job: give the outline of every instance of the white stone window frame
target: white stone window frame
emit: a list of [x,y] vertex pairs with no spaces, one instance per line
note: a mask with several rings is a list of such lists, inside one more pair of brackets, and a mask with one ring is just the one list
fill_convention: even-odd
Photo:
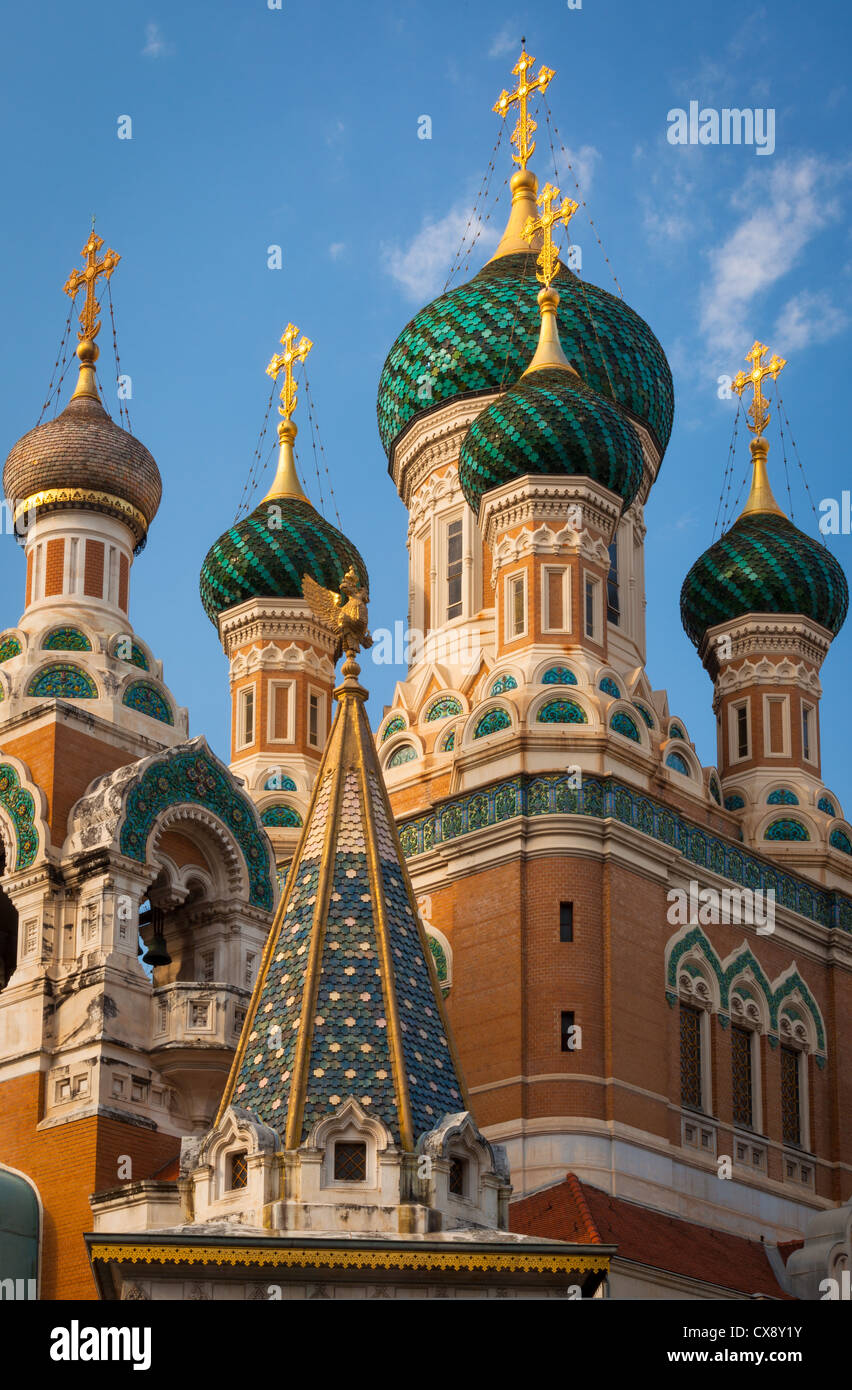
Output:
[[[603,583],[599,576],[584,566],[582,574],[582,588],[581,593],[582,607],[581,628],[583,638],[599,645],[603,644]],[[587,588],[590,584],[592,588],[592,632],[588,631],[587,594]]]
[[[792,756],[790,700],[788,695],[783,694],[763,693],[764,756],[768,759],[788,759]],[[782,751],[773,751],[771,747],[771,731],[770,708],[772,703],[780,704],[782,708]]]
[[[241,687],[237,694],[236,728],[235,733],[235,747],[238,752],[253,747],[256,741],[258,709],[257,680]],[[249,694],[252,698],[252,715],[251,738],[246,738],[246,706]]]
[[[815,703],[803,698],[800,702],[800,731],[802,746],[802,760],[814,767],[819,767],[818,731],[817,708]],[[805,753],[804,724],[806,711],[809,715],[809,753]]]
[[[765,999],[758,1003],[754,1000],[738,995],[736,984],[731,989],[731,1005],[730,1028],[737,1027],[748,1031],[750,1035],[752,1095],[752,1117],[750,1126],[742,1126],[733,1121],[733,1126],[736,1134],[753,1137],[764,1133],[763,1080],[762,1076],[760,1039],[765,1030]],[[738,1002],[743,1006],[740,1011],[737,1007]]]
[[[571,616],[571,568],[566,565],[544,564],[541,569],[541,595],[542,633],[564,635],[572,632]],[[556,626],[550,620],[550,577],[554,574],[558,574],[562,581],[563,625]]]
[[[527,571],[522,568],[504,576],[503,598],[504,602],[504,641],[507,645],[527,638],[529,631],[529,601]],[[514,630],[515,590],[519,582],[522,590],[523,621],[521,629]]]
[[[330,1116],[317,1127],[316,1141],[323,1151],[320,1179],[321,1189],[334,1190],[340,1193],[377,1191],[380,1187],[379,1170],[379,1152],[385,1146],[383,1125],[372,1123],[367,1116],[362,1120],[352,1113],[350,1108],[350,1113]],[[335,1178],[335,1145],[339,1143],[365,1143],[365,1179],[361,1181],[349,1181]]]
[[[213,1032],[215,1020],[214,1014],[213,1001],[196,998],[188,998],[186,1008],[186,1027],[188,1033],[197,1034],[209,1034]],[[204,1012],[205,1022],[199,1024],[194,1021],[194,1011],[201,1008]]]
[[[313,749],[320,750],[324,747],[327,736],[327,696],[325,691],[315,685],[308,685],[305,697],[306,701],[305,710],[306,721],[305,730],[305,740],[308,747]],[[317,739],[313,741],[311,735],[311,704],[312,698],[316,698],[317,718]]]
[[[753,740],[750,700],[746,698],[731,703],[728,708],[728,722],[729,764],[733,765],[749,761],[752,756]],[[738,723],[738,713],[743,707],[746,711],[746,726],[747,750],[744,755],[740,755],[739,750]]]
[[[711,1029],[713,1016],[718,1013],[719,1005],[718,985],[713,972],[702,957],[692,954],[678,964],[678,1001],[698,1009],[700,1014],[701,1086],[701,1107],[697,1110],[681,1105],[681,1114],[713,1119],[712,1058],[712,1042]],[[690,974],[686,969],[687,964],[697,966],[700,974],[696,977]],[[678,1015],[678,1058],[680,1058],[680,1019]]]
[[[284,746],[295,744],[295,736],[296,682],[292,679],[273,678],[269,680],[267,687],[268,702],[267,715],[267,742],[272,745]],[[287,690],[287,730],[285,738],[275,736],[277,694],[279,690]]]
[[[810,1103],[810,1090],[808,1060],[809,1050],[807,1042],[803,1042],[797,1034],[789,1036],[781,1036],[779,1043],[779,1066],[781,1045],[797,1053],[798,1059],[800,1137],[798,1145],[783,1144],[783,1161],[786,1166],[787,1159],[796,1156],[800,1161],[802,1154],[809,1154],[811,1150]],[[778,1025],[781,1029],[784,1013],[783,1008]]]

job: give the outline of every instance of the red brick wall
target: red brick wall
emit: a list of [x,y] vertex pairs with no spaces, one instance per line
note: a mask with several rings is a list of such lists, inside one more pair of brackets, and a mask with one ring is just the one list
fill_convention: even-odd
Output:
[[86,596],[101,598],[103,594],[104,570],[104,543],[90,539],[86,541],[84,580],[84,592]]
[[45,596],[60,595],[63,591],[65,540],[60,538],[47,540],[46,551],[45,584],[44,589]]
[[126,555],[122,553],[119,560],[119,605],[126,613],[128,606],[129,566],[129,562]]

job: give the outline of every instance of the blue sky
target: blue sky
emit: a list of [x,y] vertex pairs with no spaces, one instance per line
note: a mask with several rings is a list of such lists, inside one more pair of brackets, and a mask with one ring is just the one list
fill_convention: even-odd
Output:
[[[424,0],[268,8],[267,2],[88,5],[81,12],[49,1],[7,11],[0,65],[5,329],[0,419],[4,452],[38,417],[68,308],[62,288],[97,213],[98,231],[123,256],[112,282],[123,370],[132,376],[132,428],[156,456],[165,482],[162,508],[133,574],[131,619],[164,663],[168,684],[217,752],[227,758],[227,664],[198,599],[198,569],[211,542],[234,520],[270,392],[264,369],[289,318],[315,342],[308,371],[337,506],[371,573],[373,628],[406,618],[406,514],[390,481],[375,422],[375,392],[385,354],[408,317],[442,288],[501,124],[491,107],[509,78],[523,33],[536,60],[557,69],[547,97],[626,300],[647,319],[670,357],[676,388],[676,427],[647,511],[648,675],[684,719],[704,761],[716,761],[710,683],[680,627],[677,598],[688,566],[711,541],[735,407],[716,395],[719,374],[736,372],[756,336],[790,360],[779,385],[816,504],[852,485],[845,418],[852,257],[845,217],[850,177],[849,16],[834,3],[781,1],[747,14],[739,2],[689,7],[675,1],[591,0],[530,6]],[[668,111],[693,100],[705,107],[774,108],[775,152],[761,157],[753,147],[673,146],[666,139]],[[850,806],[850,750],[845,734],[850,634],[840,634],[823,671],[823,756],[825,779]],[[0,537],[0,625],[13,625],[23,605],[24,556],[8,535]],[[610,272],[581,210],[571,227],[586,278],[612,288]],[[375,719],[401,670],[366,666]],[[303,391],[297,418],[309,494],[318,501]],[[816,531],[791,449],[794,519]],[[786,505],[777,415],[770,428],[772,477]],[[532,165],[542,182],[552,171],[544,121]],[[491,198],[512,170],[504,139]],[[838,536],[831,547],[849,570],[852,536]],[[108,324],[102,335],[102,381],[112,368]],[[490,221],[465,275],[486,259]],[[282,246],[282,270],[267,268],[268,246]],[[133,140],[117,139],[118,117],[131,116]],[[432,140],[417,139],[418,116],[432,118]],[[505,190],[492,216],[503,227]]]

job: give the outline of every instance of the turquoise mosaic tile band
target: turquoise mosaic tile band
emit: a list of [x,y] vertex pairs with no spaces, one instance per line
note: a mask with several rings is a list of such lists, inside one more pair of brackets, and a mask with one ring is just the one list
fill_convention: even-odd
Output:
[[849,597],[847,581],[842,567],[826,547],[797,529],[786,517],[764,512],[740,517],[730,530],[696,561],[685,578],[681,593],[681,618],[684,629],[697,648],[707,630],[721,623],[730,622],[748,613],[790,615],[802,614],[836,634],[846,618]]
[[643,454],[639,437],[628,418],[609,402],[586,387],[574,374],[558,369],[541,369],[522,377],[500,398],[486,407],[470,426],[460,449],[458,469],[459,484],[470,507],[478,514],[481,498],[489,491],[524,475],[585,477],[599,483],[631,504],[638,492],[643,478]]
[[0,642],[0,663],[4,662],[22,653],[22,647],[20,641],[15,635],[10,635],[3,638]]
[[294,498],[278,498],[264,501],[247,517],[235,524],[214,543],[203,562],[200,581],[201,602],[214,625],[220,612],[254,597],[301,598],[303,575],[308,574],[323,587],[337,591],[348,568],[353,566],[364,588],[368,583],[366,566],[355,546],[320,515],[308,501]]
[[[402,430],[421,412],[457,397],[502,389],[516,381],[531,361],[537,344],[540,320],[535,256],[521,252],[488,263],[471,281],[448,292],[421,310],[401,332],[389,353],[381,375],[377,405],[379,432],[387,454]],[[671,432],[674,388],[666,356],[648,325],[620,298],[582,280],[564,266],[555,285],[561,296],[556,318],[565,355],[591,390],[621,405],[646,425],[664,452]]]
[[77,628],[66,626],[54,629],[46,635],[42,643],[42,648],[50,650],[92,651],[91,641],[86,634]]
[[152,683],[145,681],[136,681],[126,688],[121,701],[127,707],[142,713],[151,718],[173,726],[174,718],[171,706],[158,689]]
[[56,663],[42,668],[33,675],[26,689],[26,694],[31,697],[66,699],[96,699],[99,695],[93,679],[83,670],[70,664]]
[[852,931],[852,900],[839,892],[821,890],[688,820],[662,804],[611,779],[586,776],[580,789],[573,788],[568,774],[555,774],[520,776],[494,784],[477,793],[442,803],[434,813],[399,820],[400,841],[407,859],[430,851],[442,843],[519,816],[569,814],[615,819],[679,851],[689,861],[735,883],[751,889],[774,890],[777,902],[824,926]]

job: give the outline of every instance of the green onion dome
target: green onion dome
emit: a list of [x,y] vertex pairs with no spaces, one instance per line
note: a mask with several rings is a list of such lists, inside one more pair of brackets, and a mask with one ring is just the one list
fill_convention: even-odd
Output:
[[286,428],[280,426],[281,455],[275,481],[265,499],[247,516],[226,531],[210,549],[202,565],[200,581],[201,603],[214,625],[221,612],[250,599],[260,597],[301,598],[303,578],[307,574],[325,588],[337,591],[348,568],[353,566],[363,587],[369,587],[366,565],[355,546],[319,514],[305,496],[298,481],[291,452],[295,426],[289,421]]
[[[418,416],[455,398],[500,390],[520,376],[535,351],[537,333],[535,251],[506,253],[489,262],[471,281],[444,294],[419,312],[400,333],[385,362],[380,381],[377,406],[380,437],[389,458],[402,431]],[[564,267],[559,279],[561,301],[558,313],[559,334],[569,360],[592,391],[615,402],[650,431],[662,456],[670,436],[673,412],[672,376],[663,350],[647,324],[622,299],[582,280]]]
[[588,477],[621,496],[628,507],[638,493],[643,474],[642,445],[627,416],[585,385],[573,371],[558,367],[548,367],[526,373],[512,388],[486,408],[471,425],[463,442],[459,459],[459,482],[468,503],[477,513],[482,496],[491,489],[525,475]]
[[688,636],[698,648],[708,628],[738,619],[748,613],[803,615],[836,635],[845,620],[848,606],[848,584],[840,564],[823,545],[797,529],[780,511],[745,511],[728,531],[695,562],[685,579],[681,593],[681,621]]

